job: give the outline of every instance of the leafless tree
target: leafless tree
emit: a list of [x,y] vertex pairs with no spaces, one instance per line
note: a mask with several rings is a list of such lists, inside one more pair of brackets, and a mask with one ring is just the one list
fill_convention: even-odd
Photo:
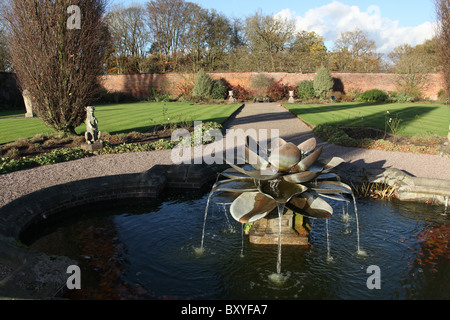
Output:
[[444,83],[447,96],[450,96],[450,0],[435,0],[437,16],[438,20],[438,28],[437,37],[439,42],[438,49],[438,57],[442,70],[444,77]]
[[[4,25],[3,20],[1,14],[0,17],[0,72],[10,71],[10,64],[7,57],[7,50],[5,34]],[[0,0],[0,12],[4,11],[3,10],[2,8],[3,6],[3,0]]]
[[275,16],[263,15],[262,12],[257,12],[256,14],[248,18],[246,22],[246,33],[250,49],[260,65],[256,68],[259,71],[276,71],[277,67],[276,62],[280,55],[280,53],[287,49],[289,43],[292,39],[295,28],[294,21],[287,19],[283,19]]
[[111,36],[112,54],[112,58],[117,73],[143,73],[148,71],[146,67],[146,54],[149,48],[150,38],[148,26],[145,22],[145,11],[143,7],[138,5],[133,5],[126,8],[122,6],[116,6],[107,14],[106,18]]
[[198,5],[182,0],[153,0],[147,3],[147,11],[149,28],[153,35],[154,39],[154,45],[156,46],[161,64],[161,71],[166,71],[176,69],[180,55],[183,56],[183,46],[188,40],[186,37],[191,26],[193,9]]
[[7,39],[11,61],[18,78],[21,90],[28,89],[32,96],[34,110],[46,125],[60,132],[74,134],[76,127],[83,123],[86,115],[85,107],[95,102],[98,91],[98,77],[102,72],[102,61],[104,57],[105,39],[106,28],[102,21],[105,8],[105,0],[7,0],[5,4],[4,13],[6,21]]
[[358,28],[357,30],[342,33],[336,42],[333,54],[333,59],[334,65],[333,69],[345,72],[378,72],[380,67],[380,55],[376,53],[376,43],[372,40],[370,40],[368,34]]

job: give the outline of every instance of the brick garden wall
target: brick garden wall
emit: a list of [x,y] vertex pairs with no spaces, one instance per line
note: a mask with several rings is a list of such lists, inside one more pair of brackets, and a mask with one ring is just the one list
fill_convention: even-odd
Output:
[[[170,74],[140,74],[118,75],[107,75],[102,77],[101,82],[104,88],[111,93],[118,92],[130,94],[141,99],[148,97],[150,88],[155,88],[176,96],[183,92],[183,88],[193,85],[196,74],[168,73]],[[344,92],[354,89],[359,89],[363,91],[374,89],[381,89],[387,91],[396,91],[398,75],[394,74],[380,73],[333,73],[333,76],[341,81]],[[222,78],[232,85],[240,85],[248,89],[250,85],[252,77],[259,73],[245,72],[247,73],[231,72],[229,73],[209,73],[213,79],[218,79]],[[424,97],[436,100],[439,92],[443,87],[443,78],[441,74],[427,74],[422,90]],[[302,80],[313,80],[316,74],[288,73],[262,73],[276,81],[281,80],[284,84],[295,85]]]
[[20,109],[25,107],[21,93],[18,87],[15,74],[12,73],[0,72],[0,105],[5,106],[12,109]]

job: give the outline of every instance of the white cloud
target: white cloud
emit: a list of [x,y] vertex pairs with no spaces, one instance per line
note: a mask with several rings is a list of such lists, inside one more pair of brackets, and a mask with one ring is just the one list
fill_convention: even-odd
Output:
[[404,44],[416,45],[434,37],[435,23],[429,22],[424,23],[415,27],[399,27],[399,21],[395,21],[388,18],[383,18],[380,8],[374,5],[369,7],[367,11],[363,11],[357,6],[352,6],[344,4],[338,1],[334,1],[329,4],[316,8],[311,9],[302,16],[289,9],[284,9],[276,15],[285,18],[290,18],[295,20],[297,30],[301,30],[314,31],[324,37],[328,44],[337,40],[341,32],[345,32],[352,31],[358,28],[368,33],[369,37],[376,42],[379,53],[388,53],[397,46]]

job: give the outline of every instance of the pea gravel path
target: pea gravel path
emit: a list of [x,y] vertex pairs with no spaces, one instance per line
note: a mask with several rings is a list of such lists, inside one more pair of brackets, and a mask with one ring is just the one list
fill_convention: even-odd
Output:
[[[149,152],[99,156],[63,163],[0,175],[0,207],[22,196],[40,189],[62,184],[73,181],[103,176],[143,172],[148,170],[157,164],[172,164],[170,150]],[[429,178],[450,180],[450,158],[437,156],[352,148],[336,146],[318,140],[320,146],[324,146],[323,158],[335,156],[341,157],[348,162],[367,167],[387,168],[391,167],[403,170],[414,176]],[[278,129],[281,137],[290,142],[297,144],[313,136],[311,129],[299,119],[277,103],[268,104],[247,104],[240,113],[228,121],[225,127],[229,129],[241,128],[245,130],[250,129]]]

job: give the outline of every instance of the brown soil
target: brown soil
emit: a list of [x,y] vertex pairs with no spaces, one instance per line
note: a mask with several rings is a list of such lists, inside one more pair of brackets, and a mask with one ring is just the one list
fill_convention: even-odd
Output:
[[[31,157],[50,152],[57,149],[68,148],[76,148],[82,146],[80,145],[86,142],[84,136],[75,136],[63,138],[57,138],[50,135],[41,135],[43,136],[26,139],[22,139],[0,146],[0,157],[9,157],[15,159],[26,157]],[[109,143],[114,146],[122,144],[137,143],[147,144],[158,141],[161,139],[170,139],[173,131],[169,129],[161,129],[161,130],[145,133],[131,132],[127,134],[116,134],[112,135],[108,133],[104,134],[101,138],[101,140]]]
[[447,138],[436,136],[421,136],[409,137],[395,136],[389,133],[386,135],[384,131],[378,129],[370,128],[348,127],[342,127],[341,129],[350,137],[357,140],[368,139],[374,140],[371,146],[377,149],[391,149],[394,147],[399,151],[412,152],[417,151],[432,154],[443,152],[444,153],[450,153],[450,146]]

